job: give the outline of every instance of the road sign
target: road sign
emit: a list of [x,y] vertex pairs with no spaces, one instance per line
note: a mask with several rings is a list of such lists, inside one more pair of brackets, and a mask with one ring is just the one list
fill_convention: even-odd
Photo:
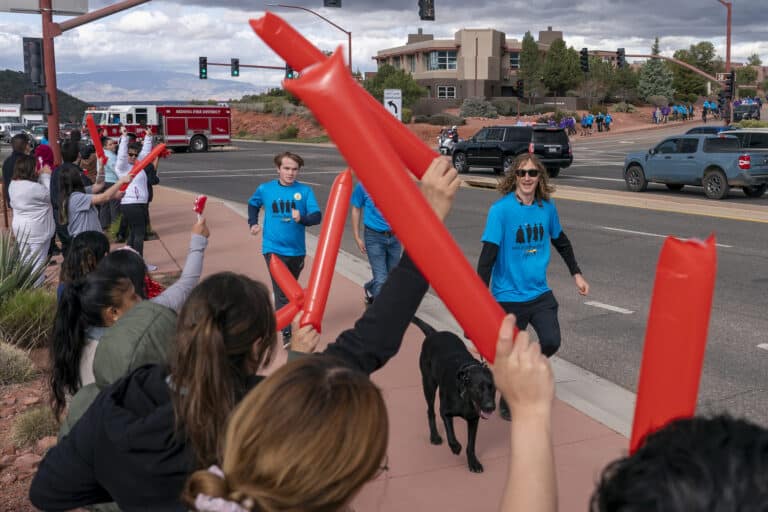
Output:
[[384,89],[383,102],[384,107],[394,115],[397,119],[402,121],[402,89]]
[[[53,15],[80,15],[88,12],[88,0],[52,0]],[[9,12],[36,13],[40,11],[39,6],[39,0],[0,0],[0,12]]]

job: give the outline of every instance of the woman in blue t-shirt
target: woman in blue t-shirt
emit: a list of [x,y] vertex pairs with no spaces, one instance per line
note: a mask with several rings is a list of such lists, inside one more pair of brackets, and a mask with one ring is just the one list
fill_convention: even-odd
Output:
[[[526,153],[517,158],[497,188],[504,195],[490,207],[482,239],[483,245],[477,268],[478,274],[490,288],[494,297],[506,312],[515,314],[518,328],[524,331],[530,323],[538,335],[542,353],[549,357],[559,349],[561,337],[557,314],[558,304],[546,281],[546,272],[550,258],[550,242],[555,247],[567,265],[580,295],[588,295],[589,285],[582,275],[575,258],[572,246],[561,227],[556,207],[550,196],[554,188],[549,185],[546,170],[536,156]],[[500,404],[500,415],[509,420],[509,411],[503,399]]]

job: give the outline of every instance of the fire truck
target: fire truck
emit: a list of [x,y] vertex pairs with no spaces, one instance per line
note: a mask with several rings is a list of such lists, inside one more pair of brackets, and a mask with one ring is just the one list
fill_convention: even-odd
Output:
[[198,105],[112,105],[105,109],[89,108],[85,113],[83,120],[84,134],[87,133],[85,116],[92,115],[100,133],[106,130],[108,137],[119,138],[121,125],[126,126],[129,133],[133,133],[140,138],[144,136],[145,128],[150,126],[158,142],[176,150],[189,150],[193,152],[207,151],[209,147],[225,145],[231,143],[231,111],[229,107]]

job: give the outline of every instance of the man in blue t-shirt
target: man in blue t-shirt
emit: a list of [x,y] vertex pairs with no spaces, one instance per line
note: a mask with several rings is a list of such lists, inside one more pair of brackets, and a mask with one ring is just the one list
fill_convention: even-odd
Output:
[[[356,242],[361,252],[367,255],[372,270],[373,278],[364,285],[365,298],[366,304],[371,304],[380,291],[389,273],[397,264],[400,259],[402,247],[386,221],[361,183],[358,183],[354,189],[351,197],[353,234]],[[360,237],[360,213],[363,209],[364,239]]]
[[[271,257],[276,256],[284,263],[297,280],[303,268],[306,253],[305,238],[305,227],[321,223],[321,213],[317,201],[311,188],[297,181],[298,172],[304,166],[304,161],[299,155],[289,152],[284,152],[275,156],[274,161],[277,168],[278,179],[260,185],[248,201],[248,221],[252,235],[257,235],[263,230],[258,223],[259,210],[264,206],[263,239],[262,251],[268,266]],[[278,310],[288,303],[288,299],[272,277],[272,282],[275,299],[275,309]],[[289,325],[283,331],[283,345],[287,347],[290,343],[291,329]]]
[[[550,196],[553,189],[549,186],[546,170],[535,155],[526,153],[516,159],[510,171],[498,187],[503,196],[491,206],[482,238],[483,245],[477,268],[478,274],[491,289],[492,294],[506,312],[515,314],[518,329],[525,330],[530,322],[538,337],[542,353],[549,357],[559,349],[561,337],[557,314],[558,304],[546,281],[546,273],[550,258],[550,243],[554,246],[566,263],[581,295],[588,295],[589,287],[577,264],[571,244],[561,227],[556,207]],[[500,404],[500,416],[509,420],[509,409],[503,399]]]

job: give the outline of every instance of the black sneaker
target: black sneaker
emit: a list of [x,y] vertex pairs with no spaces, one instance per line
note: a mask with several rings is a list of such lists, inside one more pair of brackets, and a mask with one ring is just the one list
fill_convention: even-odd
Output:
[[502,396],[499,403],[499,414],[502,419],[507,421],[511,421],[511,415],[508,404]]

